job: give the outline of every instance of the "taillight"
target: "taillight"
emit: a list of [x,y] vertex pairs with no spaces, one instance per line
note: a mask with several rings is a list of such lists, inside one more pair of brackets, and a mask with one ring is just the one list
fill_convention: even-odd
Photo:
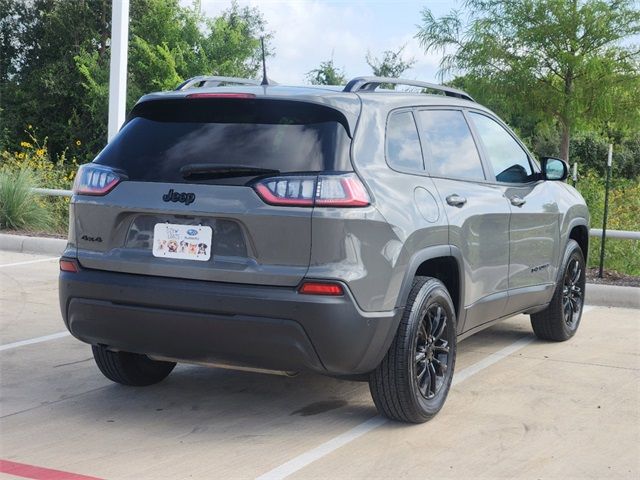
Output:
[[315,206],[322,207],[362,207],[370,204],[369,196],[364,186],[355,173],[350,174],[322,175],[297,175],[274,177],[261,180],[254,185],[254,189],[265,202],[273,205],[284,206],[311,207]]
[[317,194],[315,200],[315,206],[354,207],[362,207],[370,204],[369,196],[364,186],[358,177],[354,174],[346,175],[324,175],[318,177],[318,181]]
[[262,180],[254,185],[255,190],[265,202],[273,205],[290,206],[309,207],[313,206],[315,195],[317,176],[284,176],[282,177],[275,177]]
[[300,294],[319,295],[340,296],[344,294],[343,288],[339,283],[325,282],[306,281],[299,287],[298,291]]
[[73,191],[76,194],[91,195],[104,195],[113,189],[122,179],[120,175],[109,167],[92,163],[81,165],[78,171],[74,182]]

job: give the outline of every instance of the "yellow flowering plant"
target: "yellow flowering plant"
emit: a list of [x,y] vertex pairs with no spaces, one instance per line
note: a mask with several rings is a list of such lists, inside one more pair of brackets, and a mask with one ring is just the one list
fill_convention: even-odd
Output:
[[[78,165],[75,157],[67,158],[65,151],[55,159],[51,159],[48,150],[46,136],[41,142],[37,137],[35,130],[30,124],[25,132],[28,138],[20,143],[18,151],[0,151],[0,172],[17,172],[26,170],[30,171],[40,187],[58,189],[71,189]],[[54,230],[58,233],[66,233],[67,227],[69,197],[58,197],[40,196],[37,201],[49,210],[54,220]]]

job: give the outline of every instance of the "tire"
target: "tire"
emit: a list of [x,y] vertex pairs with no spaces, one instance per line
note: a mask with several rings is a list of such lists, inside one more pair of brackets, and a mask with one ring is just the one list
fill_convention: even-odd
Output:
[[577,242],[572,239],[568,242],[555,291],[552,300],[546,309],[531,315],[531,324],[534,332],[538,338],[553,341],[565,341],[574,336],[580,323],[584,304],[584,297],[586,277],[585,272],[585,262],[582,250]]
[[153,360],[144,355],[126,352],[116,352],[108,350],[104,347],[100,346],[92,346],[93,354],[96,363],[103,375],[112,381],[123,385],[132,386],[146,386],[158,383],[166,378],[174,368],[176,364],[172,362],[159,361]]
[[369,376],[369,386],[375,405],[381,414],[393,420],[412,423],[423,423],[429,420],[439,412],[445,402],[452,380],[456,356],[456,317],[452,300],[444,285],[439,280],[428,277],[416,277],[396,335],[383,361]]

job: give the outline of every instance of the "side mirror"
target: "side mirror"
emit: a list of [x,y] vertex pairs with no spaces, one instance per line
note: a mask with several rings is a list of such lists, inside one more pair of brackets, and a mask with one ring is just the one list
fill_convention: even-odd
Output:
[[562,181],[566,180],[569,174],[569,166],[564,160],[556,158],[550,157],[543,157],[541,160],[541,165],[544,179],[552,181]]

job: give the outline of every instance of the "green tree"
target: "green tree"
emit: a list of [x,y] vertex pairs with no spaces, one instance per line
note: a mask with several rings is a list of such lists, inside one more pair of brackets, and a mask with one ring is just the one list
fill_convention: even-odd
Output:
[[[88,160],[100,150],[106,141],[111,24],[111,0],[31,0],[27,2],[0,0],[0,44],[2,51],[0,58],[0,114],[0,149],[15,149],[24,135],[25,126],[33,125],[40,137],[48,136],[48,145],[53,158],[67,148],[81,160]],[[238,6],[235,2],[217,18],[206,17],[194,8],[181,6],[179,0],[131,0],[128,76],[128,109],[143,94],[152,91],[171,89],[188,77],[203,74],[211,74],[256,77],[260,64],[260,36],[264,36],[264,21],[258,9]]]
[[[404,45],[395,51],[389,50],[384,51],[381,59],[372,56],[370,52],[367,52],[366,59],[367,64],[370,66],[374,75],[380,77],[384,77],[399,78],[404,72],[412,67],[415,63],[415,59],[413,58],[406,60],[403,59],[403,52],[406,46]],[[396,85],[390,84],[383,84],[382,87],[387,88],[394,89]]]
[[490,97],[498,106],[507,104],[514,109],[514,113],[537,119],[553,117],[560,127],[560,155],[568,160],[571,134],[575,128],[592,126],[620,130],[638,130],[640,123],[640,84],[638,46],[629,44],[630,37],[640,32],[640,12],[634,0],[466,0],[465,5],[470,19],[465,23],[460,12],[454,11],[440,18],[434,17],[430,10],[424,9],[417,37],[426,51],[439,51],[444,54],[439,68],[441,77],[458,71],[465,72],[465,81],[472,95]]
[[[139,97],[147,92],[173,89],[185,79],[202,74],[245,77],[255,77],[259,69],[261,60],[260,37],[264,35],[264,20],[258,9],[247,7],[242,8],[235,2],[217,18],[204,17],[197,9],[181,7],[178,0],[134,0],[131,9],[128,85],[128,108],[132,107]],[[100,121],[101,141],[105,139],[108,98],[108,57],[103,59],[93,51],[83,51],[76,59],[77,66],[84,78],[83,85],[86,91],[87,107]],[[267,42],[271,36],[266,35]]]
[[11,15],[3,17],[1,30],[12,33],[7,59],[3,61],[2,83],[0,93],[3,125],[0,140],[0,148],[14,148],[25,135],[24,131],[27,125],[34,125],[41,136],[47,136],[50,149],[59,153],[72,144],[72,153],[84,155],[87,144],[84,140],[91,137],[94,125],[93,119],[84,107],[82,77],[75,64],[73,56],[88,48],[103,55],[107,47],[110,13],[110,2],[106,0],[35,0],[27,2],[12,2],[7,2],[13,10]]
[[321,62],[319,67],[310,71],[306,74],[307,80],[313,85],[342,85],[346,83],[346,79],[344,71],[336,67],[333,58],[332,59]]

